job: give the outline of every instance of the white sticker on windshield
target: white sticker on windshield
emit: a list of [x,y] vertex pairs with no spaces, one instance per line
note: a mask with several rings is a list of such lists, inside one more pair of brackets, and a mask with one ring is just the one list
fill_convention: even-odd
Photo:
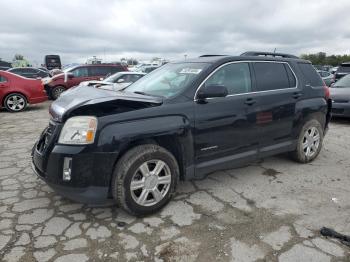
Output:
[[202,70],[203,69],[189,68],[185,68],[183,69],[178,73],[187,74],[199,74]]

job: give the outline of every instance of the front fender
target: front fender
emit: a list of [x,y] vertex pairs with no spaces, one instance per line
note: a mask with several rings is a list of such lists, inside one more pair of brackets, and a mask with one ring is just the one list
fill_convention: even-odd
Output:
[[193,170],[194,152],[193,145],[194,145],[190,122],[184,115],[166,115],[168,116],[155,117],[108,124],[101,129],[98,136],[97,147],[103,152],[113,152],[118,153],[123,152],[133,144],[138,141],[145,141],[152,140],[165,141],[171,146],[176,146],[182,159],[181,163],[186,173],[189,177],[192,176]]

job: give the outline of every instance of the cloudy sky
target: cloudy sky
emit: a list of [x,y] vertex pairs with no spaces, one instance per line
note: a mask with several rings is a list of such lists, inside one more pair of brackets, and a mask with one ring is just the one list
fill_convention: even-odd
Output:
[[130,0],[61,0],[57,1],[37,0],[1,0],[0,29],[0,59],[11,60],[16,52],[22,54],[33,63],[41,63],[45,54],[60,54],[64,63],[81,62],[94,55],[109,61],[118,60],[122,57],[135,57],[143,59],[159,56],[171,59],[182,59],[186,53],[189,57],[203,54],[239,54],[248,50],[259,50],[287,52],[298,54],[322,51],[337,54],[350,53],[350,0],[272,0],[268,1],[248,0],[201,0],[146,0],[142,1]]

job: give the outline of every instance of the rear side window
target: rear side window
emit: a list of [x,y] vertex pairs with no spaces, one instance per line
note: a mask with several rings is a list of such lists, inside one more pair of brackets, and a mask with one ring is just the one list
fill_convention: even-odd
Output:
[[[290,88],[295,80],[295,77],[293,81],[293,75],[291,71],[289,77],[284,63],[264,62],[253,62],[257,85],[257,90],[260,91],[276,90],[281,89]],[[290,83],[291,80],[291,85]]]
[[4,77],[0,75],[0,82],[7,82],[7,79]]
[[307,63],[298,63],[300,68],[303,75],[307,81],[311,86],[323,86],[323,82],[319,74],[312,65],[313,64]]

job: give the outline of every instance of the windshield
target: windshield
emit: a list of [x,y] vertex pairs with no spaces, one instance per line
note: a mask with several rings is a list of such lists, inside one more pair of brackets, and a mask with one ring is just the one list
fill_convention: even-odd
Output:
[[333,87],[337,88],[341,88],[350,87],[350,75],[347,75],[343,77],[334,84]]
[[145,76],[124,90],[126,92],[131,92],[148,95],[155,96],[160,96],[168,98],[173,96],[177,94],[183,90],[187,85],[191,84],[198,75],[202,70],[206,69],[209,64],[205,63],[176,63],[172,64],[167,64],[157,69],[151,73]]

